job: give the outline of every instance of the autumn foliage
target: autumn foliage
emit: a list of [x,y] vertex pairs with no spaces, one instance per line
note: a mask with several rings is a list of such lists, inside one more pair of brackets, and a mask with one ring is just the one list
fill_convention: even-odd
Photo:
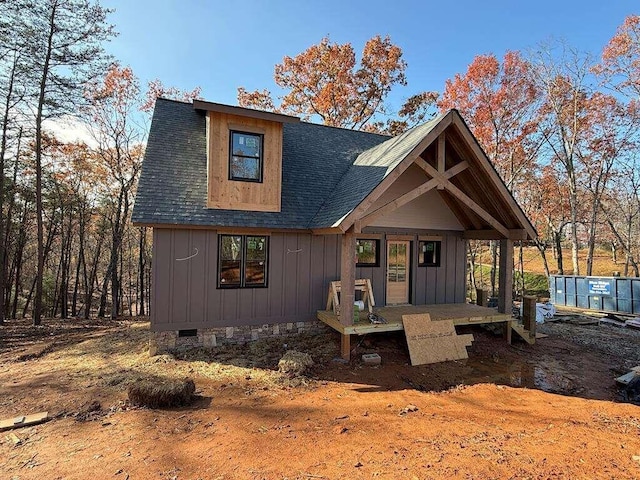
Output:
[[280,105],[276,106],[268,89],[248,92],[241,86],[238,90],[239,106],[278,111],[295,115],[308,119],[317,116],[324,124],[361,130],[377,114],[386,112],[384,101],[394,85],[406,85],[405,75],[406,63],[402,58],[402,50],[393,44],[389,37],[374,36],[365,44],[359,65],[351,43],[340,44],[334,43],[327,37],[294,57],[285,56],[282,62],[275,66],[275,84],[288,92],[282,97]]

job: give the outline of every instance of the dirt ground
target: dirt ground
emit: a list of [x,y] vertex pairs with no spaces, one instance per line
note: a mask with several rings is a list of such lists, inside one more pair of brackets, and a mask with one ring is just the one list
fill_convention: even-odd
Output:
[[[15,321],[0,329],[0,419],[46,410],[54,418],[47,423],[0,433],[0,479],[357,479],[366,478],[395,479],[640,479],[640,407],[626,402],[612,379],[640,362],[640,332],[608,326],[580,326],[557,322],[542,325],[539,330],[550,335],[531,346],[517,341],[509,347],[502,339],[476,326],[459,331],[475,335],[468,360],[416,367],[410,367],[406,343],[400,333],[360,337],[357,356],[349,365],[336,361],[338,338],[331,333],[323,337],[296,337],[210,351],[195,350],[176,356],[147,356],[148,322],[49,321],[37,329]],[[191,407],[157,411],[132,406],[126,400],[127,385],[147,376],[190,377],[196,381],[197,399]],[[316,364],[308,378],[285,378],[276,371],[277,361],[289,347],[311,354]],[[384,363],[377,367],[363,366],[358,357],[367,352],[379,352]]]

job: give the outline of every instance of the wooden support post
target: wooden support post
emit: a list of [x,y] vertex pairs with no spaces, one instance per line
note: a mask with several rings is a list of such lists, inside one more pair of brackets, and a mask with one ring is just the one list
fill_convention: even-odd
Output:
[[353,324],[355,293],[356,238],[352,228],[342,235],[340,282],[341,280],[340,293],[340,302],[339,319],[341,324],[349,326]]
[[476,291],[476,304],[480,306],[486,307],[488,304],[488,298],[489,294],[488,290],[483,289],[481,288],[477,288]]
[[511,314],[513,302],[513,262],[514,242],[510,239],[500,239],[499,264],[499,295],[498,308],[499,312],[504,313]]
[[341,354],[342,358],[348,361],[350,360],[351,348],[350,341],[350,337],[352,337],[348,334],[342,334],[341,337]]
[[512,344],[512,320],[509,320],[505,322],[503,333],[503,336],[506,340],[508,344]]
[[523,304],[522,317],[524,329],[528,331],[530,338],[535,338],[536,334],[536,309],[537,297],[533,296],[523,296]]

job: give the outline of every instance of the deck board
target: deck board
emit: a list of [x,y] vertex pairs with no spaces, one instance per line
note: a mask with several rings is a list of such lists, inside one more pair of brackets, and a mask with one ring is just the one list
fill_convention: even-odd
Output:
[[345,326],[340,323],[338,317],[331,311],[322,310],[317,312],[317,318],[332,328],[343,334],[355,334],[359,335],[378,332],[403,331],[402,315],[429,313],[432,321],[445,320],[452,320],[455,325],[466,325],[512,321],[512,315],[500,313],[495,309],[471,304],[439,304],[435,305],[425,305],[415,306],[411,305],[393,306],[374,308],[374,312],[383,317],[388,322],[384,324],[371,324],[367,319],[367,312],[360,312],[360,319],[352,325]]

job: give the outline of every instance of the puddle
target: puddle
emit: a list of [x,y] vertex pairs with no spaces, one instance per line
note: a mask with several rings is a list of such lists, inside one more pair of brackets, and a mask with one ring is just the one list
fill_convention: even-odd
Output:
[[564,373],[562,368],[554,362],[542,362],[536,365],[524,362],[512,362],[508,365],[497,362],[475,361],[469,359],[465,366],[470,370],[468,379],[470,383],[488,382],[498,384],[536,389],[551,393],[575,393],[578,388],[574,380]]

